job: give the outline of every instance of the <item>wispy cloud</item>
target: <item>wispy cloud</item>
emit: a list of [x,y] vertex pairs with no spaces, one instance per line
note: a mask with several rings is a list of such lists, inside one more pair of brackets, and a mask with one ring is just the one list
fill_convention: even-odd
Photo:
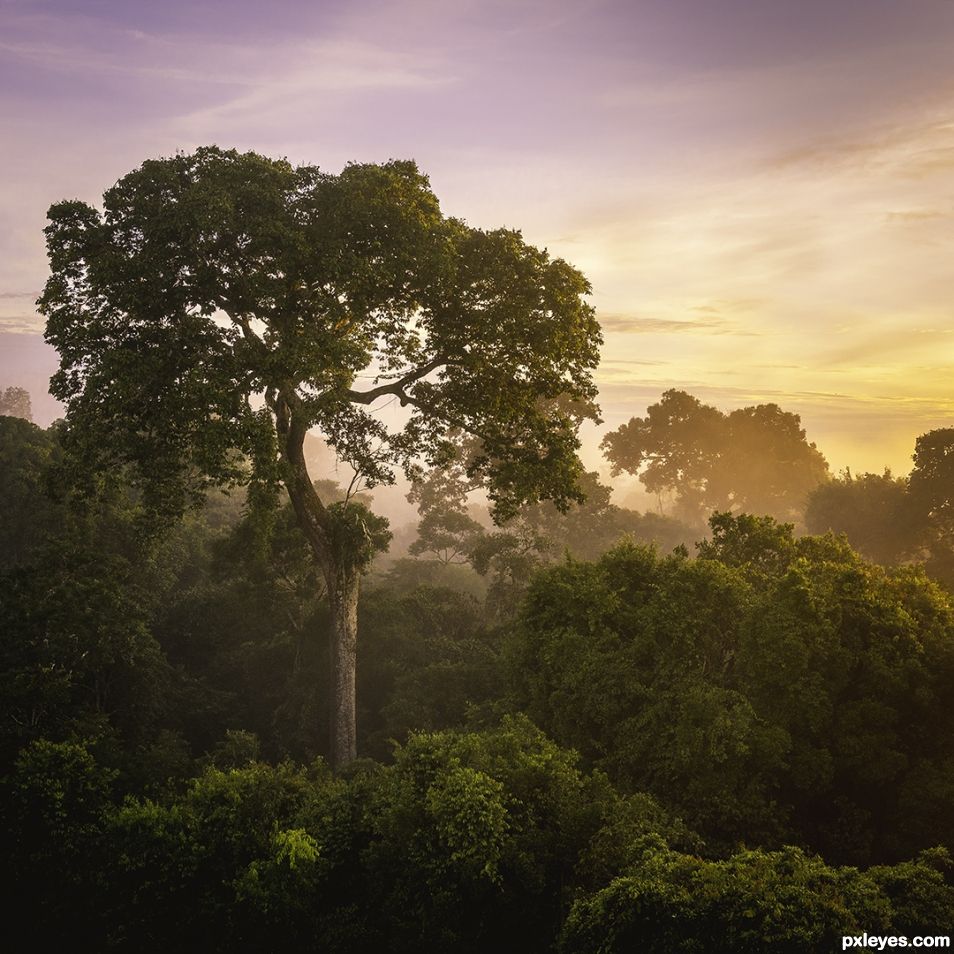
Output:
[[934,222],[954,216],[954,210],[913,209],[904,211],[894,211],[886,213],[886,220],[889,225],[917,225],[927,222]]
[[[915,115],[903,121],[871,130],[860,136],[816,138],[803,145],[777,153],[767,159],[768,167],[778,169],[839,170],[871,175],[891,173],[907,178],[913,178],[954,167],[954,121],[948,116]],[[953,85],[943,91],[947,100],[954,90]]]
[[605,332],[620,334],[691,334],[696,333],[717,334],[726,333],[723,321],[717,319],[675,320],[614,313],[601,313],[597,314],[601,325]]
[[35,315],[2,315],[0,318],[0,332],[7,332],[19,334],[37,334],[42,333],[44,326],[43,320],[39,317]]
[[65,73],[75,76],[79,73],[110,74],[189,83],[208,83],[243,86],[255,85],[249,76],[236,72],[221,72],[136,61],[133,49],[123,49],[121,58],[114,52],[103,52],[82,47],[53,43],[32,43],[0,41],[0,53],[10,58],[24,61],[33,66]]
[[895,368],[917,355],[932,356],[946,352],[954,359],[954,316],[952,316],[952,325],[945,327],[925,327],[917,325],[912,326],[907,322],[902,320],[897,328],[875,329],[863,337],[855,336],[850,344],[819,354],[819,359],[827,364],[840,365],[849,365],[856,368],[873,359],[888,359],[888,366]]
[[454,77],[445,64],[433,58],[412,56],[352,40],[303,43],[277,54],[285,68],[258,77],[256,81],[236,85],[233,95],[216,104],[185,112],[174,120],[175,127],[195,133],[221,130],[260,120],[266,115],[271,123],[311,115],[323,96],[434,89],[453,84]]

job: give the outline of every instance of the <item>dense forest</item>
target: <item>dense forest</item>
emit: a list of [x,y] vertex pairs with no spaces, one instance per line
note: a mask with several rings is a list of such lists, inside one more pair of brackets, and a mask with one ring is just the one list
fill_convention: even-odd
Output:
[[[141,165],[105,193],[102,211],[75,199],[52,206],[46,231],[51,273],[37,305],[60,363],[50,385],[66,416],[44,431],[30,422],[30,396],[14,386],[0,394],[0,761],[4,851],[12,872],[7,930],[45,949],[148,951],[515,952],[793,952],[835,950],[843,937],[954,934],[954,428],[919,436],[909,476],[833,474],[796,414],[769,403],[724,411],[676,389],[601,439],[611,481],[641,482],[649,509],[631,510],[579,459],[581,425],[600,424],[595,378],[602,336],[583,273],[507,229],[483,231],[446,215],[415,163],[350,164],[339,174],[210,146]],[[373,489],[404,481],[406,526],[375,513]]]
[[[603,442],[613,465],[637,472],[680,518],[619,508],[594,473],[586,478],[587,501],[565,512],[540,503],[496,528],[454,468],[423,474],[408,494],[419,515],[373,563],[363,583],[357,690],[358,760],[329,770],[329,612],[325,590],[288,505],[263,515],[240,493],[209,492],[199,508],[159,530],[147,519],[139,492],[115,473],[93,495],[78,493],[61,423],[43,431],[28,421],[29,403],[10,388],[0,423],[2,674],[0,726],[5,853],[15,877],[7,917],[38,944],[83,950],[596,951],[797,951],[834,949],[840,935],[954,933],[950,853],[954,841],[954,615],[949,568],[952,431],[920,437],[910,477],[830,475],[793,416],[769,405],[724,415],[676,391]],[[745,456],[760,448],[760,517],[745,514],[756,492]],[[787,434],[774,458],[751,433],[760,423]],[[797,506],[805,477],[781,455],[795,451],[815,484]],[[718,430],[707,446],[698,440],[693,413]],[[710,450],[690,468],[683,455],[701,445]],[[709,505],[720,509],[703,528],[697,520]],[[324,495],[345,494],[323,479]]]

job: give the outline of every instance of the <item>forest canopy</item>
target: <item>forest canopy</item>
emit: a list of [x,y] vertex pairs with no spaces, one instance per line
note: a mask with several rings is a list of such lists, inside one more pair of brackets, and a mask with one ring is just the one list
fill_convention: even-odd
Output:
[[[328,598],[290,504],[264,516],[235,495],[208,494],[201,508],[147,537],[141,531],[142,496],[119,476],[93,498],[73,493],[63,432],[0,416],[0,480],[16,519],[1,523],[0,742],[3,849],[19,876],[9,895],[15,916],[41,944],[105,950],[525,951],[835,950],[842,935],[949,933],[954,929],[949,800],[954,789],[954,611],[950,596],[915,564],[880,568],[833,535],[802,536],[768,516],[719,513],[691,554],[685,525],[617,507],[594,474],[585,480],[590,500],[567,513],[530,507],[514,525],[496,529],[477,509],[463,525],[446,517],[461,501],[436,477],[413,535],[422,546],[376,561],[361,592],[362,645],[357,672],[358,758],[346,772],[328,768]],[[427,545],[441,541],[428,514],[460,531],[465,561],[443,562]],[[347,492],[325,479],[316,490],[332,502]]]

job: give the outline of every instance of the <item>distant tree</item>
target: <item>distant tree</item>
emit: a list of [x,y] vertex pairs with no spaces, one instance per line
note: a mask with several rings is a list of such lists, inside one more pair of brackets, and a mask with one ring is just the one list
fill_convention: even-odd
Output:
[[800,520],[808,493],[828,476],[828,464],[814,443],[808,443],[799,415],[784,411],[776,404],[764,404],[735,410],[726,416],[727,439],[707,483],[707,499],[711,509],[722,509],[725,503],[731,511],[773,516],[783,520]]
[[46,535],[62,521],[50,493],[50,468],[60,452],[58,435],[54,429],[45,431],[25,420],[11,416],[0,417],[0,504],[3,510],[3,518],[0,522],[0,571],[24,562],[43,544]]
[[914,465],[909,478],[911,494],[927,514],[948,524],[954,524],[954,428],[932,430],[917,438],[913,457]]
[[820,485],[810,494],[805,518],[808,529],[814,533],[832,531],[845,534],[850,544],[869,559],[885,565],[922,561],[929,575],[950,589],[954,589],[954,428],[933,430],[918,437],[913,457],[914,467],[908,477],[894,478],[887,469],[882,476],[868,473],[855,477],[847,470],[839,477]]
[[453,459],[446,461],[444,466],[417,473],[407,496],[408,502],[417,505],[420,520],[417,529],[417,536],[408,549],[412,556],[428,555],[442,564],[462,564],[470,562],[475,545],[485,533],[485,527],[474,517],[468,496],[476,487],[476,483],[467,476],[467,462],[461,449]]
[[[583,274],[507,230],[484,232],[443,216],[427,181],[412,162],[347,166],[339,175],[209,146],[188,155],[146,162],[105,193],[103,213],[78,200],[55,204],[46,231],[52,272],[38,306],[47,319],[46,338],[61,354],[52,392],[66,403],[72,452],[100,472],[129,465],[147,508],[176,515],[211,484],[250,483],[253,504],[284,487],[325,582],[333,620],[333,756],[340,765],[356,756],[354,685],[358,594],[362,573],[389,538],[386,522],[355,502],[329,503],[316,493],[302,447],[310,428],[320,428],[330,445],[369,485],[393,480],[394,469],[422,458],[431,467],[444,461],[451,432],[473,433],[481,442],[469,476],[483,480],[499,517],[511,516],[522,503],[548,497],[562,503],[579,496],[576,429],[583,418],[595,416],[592,370],[598,361],[599,332]],[[401,426],[390,430],[375,412],[387,400],[410,409]]]
[[616,474],[626,472],[637,475],[650,493],[675,495],[678,516],[700,524],[710,512],[719,510],[772,515],[783,520],[799,520],[808,493],[827,477],[827,462],[815,445],[807,441],[798,416],[771,404],[748,407],[725,414],[681,390],[668,390],[659,402],[649,407],[646,418],[635,418],[604,437],[601,445]]
[[601,445],[615,475],[624,472],[636,474],[651,494],[677,493],[680,515],[697,521],[706,506],[706,485],[725,438],[724,416],[715,408],[703,404],[696,398],[683,391],[671,389],[664,393],[659,403],[649,406],[646,418],[635,418],[604,437]]
[[922,508],[918,507],[910,492],[907,478],[894,478],[889,469],[880,475],[869,473],[854,476],[847,469],[841,476],[817,486],[809,495],[805,515],[805,524],[810,533],[818,534],[830,531],[845,535],[851,545],[867,558],[882,565],[896,564],[917,556],[923,546],[926,524]]
[[430,555],[440,562],[468,564],[490,581],[487,602],[492,615],[504,616],[516,613],[522,595],[534,571],[541,566],[561,559],[567,554],[580,559],[596,559],[624,537],[657,544],[665,553],[692,540],[693,529],[663,515],[642,514],[611,503],[611,488],[600,482],[597,472],[586,472],[579,481],[586,499],[563,510],[549,500],[523,507],[520,513],[498,528],[488,528],[489,520],[480,520],[480,507],[469,502],[468,494],[475,488],[466,477],[466,468],[459,458],[449,466],[420,475],[407,499],[419,507],[418,535],[409,548],[412,555]]
[[916,512],[924,518],[927,525],[925,537],[927,572],[954,593],[954,428],[932,430],[917,439],[913,456],[914,464],[909,480],[910,495]]
[[20,418],[32,422],[32,412],[30,394],[26,389],[19,387],[8,387],[0,391],[0,416],[7,416]]

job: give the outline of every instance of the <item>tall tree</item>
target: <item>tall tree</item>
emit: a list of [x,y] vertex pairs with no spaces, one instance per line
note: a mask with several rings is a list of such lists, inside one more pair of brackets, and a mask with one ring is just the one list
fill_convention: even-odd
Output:
[[[469,476],[482,479],[500,518],[539,498],[563,503],[579,497],[578,425],[595,414],[593,374],[601,339],[582,273],[524,242],[515,230],[482,231],[443,215],[425,177],[412,162],[349,165],[338,175],[257,155],[207,147],[190,154],[146,162],[105,193],[102,212],[78,200],[54,204],[46,231],[52,272],[40,302],[49,340],[61,355],[51,389],[66,405],[72,451],[98,472],[127,466],[153,512],[176,515],[212,484],[249,483],[252,501],[269,500],[283,485],[326,583],[333,620],[333,759],[342,764],[355,756],[354,684],[358,590],[362,572],[389,537],[385,522],[351,500],[331,504],[316,491],[303,454],[305,435],[314,427],[369,485],[393,481],[395,467],[438,466],[449,451],[449,434],[463,431],[480,439]],[[376,412],[397,400],[406,412],[390,427]]]

